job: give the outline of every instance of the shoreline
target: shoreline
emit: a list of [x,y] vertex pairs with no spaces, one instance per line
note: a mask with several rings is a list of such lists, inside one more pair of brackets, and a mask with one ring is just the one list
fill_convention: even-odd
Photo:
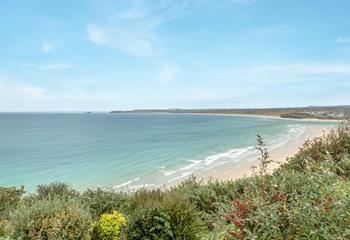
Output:
[[[320,137],[335,127],[333,126],[323,126],[311,125],[306,127],[304,133],[296,139],[291,139],[286,143],[273,149],[269,150],[268,146],[267,146],[270,158],[280,163],[271,163],[268,167],[268,173],[270,174],[282,164],[286,163],[289,157],[293,157],[297,153],[304,143],[305,141]],[[259,162],[257,159],[257,155],[253,156],[255,157],[250,156],[244,159],[240,164],[234,163],[229,163],[218,166],[205,172],[201,174],[196,174],[194,175],[205,182],[212,180],[227,181],[231,180],[235,180],[252,176],[252,166],[258,166]]]
[[326,119],[318,118],[292,118],[282,117],[279,115],[270,114],[266,114],[234,113],[227,113],[205,112],[176,112],[166,111],[156,112],[158,111],[151,112],[153,111],[145,112],[135,112],[131,111],[129,112],[110,112],[108,113],[116,114],[120,113],[125,114],[123,113],[138,114],[166,114],[177,115],[175,114],[182,115],[206,115],[227,116],[234,116],[249,117],[262,118],[271,119],[286,120],[304,122],[333,122],[337,123],[338,122],[346,120],[344,119],[330,119],[324,118]]
[[[224,181],[228,181],[240,179],[252,176],[252,166],[258,166],[260,162],[256,159],[259,157],[257,149],[254,154],[253,152],[248,153],[237,161],[232,161],[221,164],[205,169],[193,170],[189,170],[182,176],[175,177],[172,181],[158,182],[150,184],[148,183],[142,183],[133,185],[133,180],[111,187],[115,191],[134,191],[142,187],[152,189],[167,189],[176,186],[187,179],[191,176],[195,176],[199,180],[205,183],[212,180]],[[335,127],[337,125],[321,121],[311,121],[310,124],[302,124],[305,128],[301,134],[297,136],[297,133],[292,134],[287,141],[277,146],[271,145],[266,146],[270,156],[270,158],[280,163],[271,163],[268,167],[267,171],[269,175],[282,164],[287,162],[288,158],[293,156],[297,153],[304,143],[305,141],[320,137]],[[319,123],[325,123],[324,125]]]
[[172,113],[170,112],[165,114],[176,114],[195,115],[206,115],[221,116],[248,117],[259,118],[270,119],[285,120],[301,122],[324,122],[337,123],[343,120],[338,119],[324,119],[308,118],[304,118],[300,119],[296,118],[283,118],[279,116],[273,115],[267,115],[249,114],[245,114],[227,113]]

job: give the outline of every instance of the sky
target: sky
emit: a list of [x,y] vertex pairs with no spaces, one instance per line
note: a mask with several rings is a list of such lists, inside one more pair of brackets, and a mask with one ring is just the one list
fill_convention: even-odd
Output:
[[1,0],[0,5],[0,111],[103,111],[148,108],[240,108],[263,107],[285,107],[319,105],[350,105],[350,1],[346,0],[182,0],[175,1],[163,0],[62,0],[58,1],[36,0]]

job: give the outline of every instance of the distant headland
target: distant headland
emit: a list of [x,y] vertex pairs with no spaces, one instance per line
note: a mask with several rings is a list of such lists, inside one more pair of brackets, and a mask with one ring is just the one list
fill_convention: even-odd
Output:
[[178,108],[170,109],[140,109],[125,111],[112,111],[109,113],[183,113],[206,114],[223,114],[244,115],[248,115],[269,116],[285,118],[302,119],[313,119],[336,120],[344,120],[349,118],[350,114],[350,105],[343,105],[341,106],[310,106],[306,107],[284,108],[228,108],[206,109],[176,109]]

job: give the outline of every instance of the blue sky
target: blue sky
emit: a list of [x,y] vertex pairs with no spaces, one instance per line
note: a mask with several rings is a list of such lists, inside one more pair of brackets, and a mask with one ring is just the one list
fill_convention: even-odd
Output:
[[68,0],[52,1],[40,0],[30,1],[2,0],[0,6],[0,111],[106,111],[120,109],[151,108],[211,108],[242,107],[276,107],[350,104],[350,1],[346,0],[183,0],[174,1],[160,0],[112,1],[96,0],[74,1]]

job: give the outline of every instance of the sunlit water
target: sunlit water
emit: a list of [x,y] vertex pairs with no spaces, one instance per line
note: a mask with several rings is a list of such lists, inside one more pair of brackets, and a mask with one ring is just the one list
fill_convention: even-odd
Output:
[[94,114],[72,113],[1,113],[0,118],[0,185],[11,186],[25,185],[27,190],[33,191],[38,184],[60,181],[66,182],[79,189],[83,189],[87,187],[104,187],[117,189],[122,188],[154,187],[178,182],[191,174],[200,172],[227,162],[238,163],[245,160],[244,156],[253,152],[256,138],[256,134],[261,134],[271,147],[283,144],[292,138],[300,136],[305,129],[305,124],[322,124],[320,123],[305,123],[296,121],[234,116],[174,114],[120,114],[98,113]]

